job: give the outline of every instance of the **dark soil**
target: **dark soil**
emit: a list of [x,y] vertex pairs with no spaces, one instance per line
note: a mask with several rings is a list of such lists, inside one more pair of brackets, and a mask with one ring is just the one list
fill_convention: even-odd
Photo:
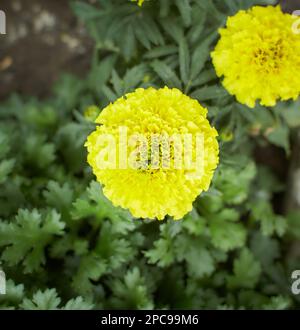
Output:
[[6,13],[6,20],[7,24],[6,35],[0,35],[0,100],[6,98],[10,93],[15,92],[27,95],[33,95],[44,98],[50,94],[53,83],[58,79],[62,72],[70,72],[80,76],[84,75],[89,68],[93,44],[85,29],[70,9],[69,0],[1,0],[0,9]]

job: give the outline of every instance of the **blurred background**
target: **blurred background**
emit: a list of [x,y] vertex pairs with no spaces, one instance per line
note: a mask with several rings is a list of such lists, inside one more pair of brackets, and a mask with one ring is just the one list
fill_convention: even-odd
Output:
[[0,99],[3,99],[13,92],[42,97],[48,96],[54,83],[62,72],[70,72],[80,76],[84,75],[88,70],[90,63],[93,44],[84,27],[72,12],[68,0],[1,0],[0,9],[6,13],[7,28],[6,35],[0,35]]

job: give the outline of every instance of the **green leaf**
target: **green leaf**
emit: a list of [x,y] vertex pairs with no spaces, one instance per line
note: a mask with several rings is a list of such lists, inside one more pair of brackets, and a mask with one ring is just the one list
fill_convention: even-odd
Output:
[[46,143],[46,137],[42,135],[31,135],[25,140],[24,151],[24,158],[26,163],[31,165],[39,169],[46,169],[54,161],[55,157],[55,148],[54,144],[50,143]]
[[284,118],[288,126],[293,128],[295,127],[299,127],[300,125],[300,117],[299,106],[299,102],[291,102],[293,103],[289,106],[288,106],[285,104],[279,107],[278,111],[280,115]]
[[197,46],[193,53],[192,57],[191,72],[191,80],[194,80],[200,73],[204,67],[205,64],[209,58],[210,54],[210,45],[211,41],[210,38],[208,38],[205,40]]
[[152,43],[156,45],[163,45],[164,43],[164,39],[156,23],[153,18],[148,15],[145,15],[140,21],[140,23],[142,26],[145,34]]
[[24,299],[21,305],[22,308],[26,310],[54,310],[58,309],[58,307],[61,301],[61,299],[59,298],[55,289],[47,289],[43,292],[40,290],[36,292],[33,296],[31,300],[27,298]]
[[210,216],[209,224],[210,232],[212,240],[212,244],[216,247],[224,251],[228,251],[236,248],[241,247],[245,244],[246,236],[246,231],[242,224],[236,223],[232,223],[238,220],[239,214],[235,210],[231,209],[225,209],[215,215]]
[[183,28],[180,27],[180,25],[177,20],[168,17],[168,18],[163,19],[160,23],[162,24],[162,26],[167,33],[178,43],[176,44],[180,44],[180,42],[184,36]]
[[54,88],[55,95],[57,100],[58,106],[64,109],[64,112],[68,112],[72,110],[77,102],[78,98],[81,94],[83,90],[84,86],[83,82],[78,78],[69,74],[65,74],[61,76]]
[[159,267],[166,267],[170,265],[174,262],[175,254],[174,256],[173,246],[171,241],[165,238],[161,238],[154,242],[154,248],[144,252],[144,253],[147,258],[149,263],[152,264],[156,264],[156,262]]
[[300,220],[299,222],[300,216],[300,212],[295,210],[295,211],[289,213],[287,217],[288,224],[287,228],[288,234],[297,239],[300,239]]
[[158,60],[155,60],[152,64],[151,62],[151,66],[157,74],[164,82],[168,87],[174,87],[181,88],[181,83],[179,79],[176,75],[174,71],[167,65],[163,62]]
[[205,28],[206,16],[206,11],[205,9],[194,6],[192,8],[192,18],[193,22],[187,34],[187,38],[192,45],[198,44],[196,43],[199,42],[203,32]]
[[184,83],[187,83],[189,78],[190,60],[189,51],[187,43],[185,38],[183,38],[180,40],[179,49],[179,54],[180,72],[181,78]]
[[233,15],[238,9],[238,7],[236,3],[234,2],[236,1],[228,0],[224,0],[224,2],[226,5],[230,10]]
[[202,88],[198,89],[193,92],[192,91],[191,97],[198,99],[200,101],[206,101],[215,99],[222,98],[229,95],[228,94],[227,91],[222,87],[220,87],[216,85],[217,86],[206,86]]
[[6,156],[10,149],[9,136],[4,132],[0,130],[0,159],[2,159]]
[[215,268],[215,262],[212,254],[204,243],[204,241],[187,236],[179,236],[175,241],[177,260],[180,262],[185,261],[187,265],[187,270],[190,277],[197,278],[201,278],[205,276],[211,275]]
[[234,275],[229,276],[227,280],[227,284],[230,289],[241,288],[253,289],[256,285],[259,279],[261,272],[261,267],[258,261],[256,261],[253,255],[248,249],[244,248],[241,252],[239,257],[234,261]]
[[193,209],[191,213],[190,213],[184,217],[182,223],[182,227],[186,229],[189,234],[200,236],[205,230],[206,226],[206,222],[205,218],[199,215],[195,209]]
[[249,194],[250,185],[255,177],[256,173],[256,168],[255,163],[251,162],[245,165],[247,166],[242,166],[239,168],[235,168],[231,166],[220,166],[215,176],[215,184],[216,188],[220,191],[222,195],[223,201],[227,203],[236,205],[240,204],[246,200]]
[[116,58],[115,56],[108,56],[103,60],[99,62],[97,61],[99,60],[94,60],[92,69],[89,75],[88,80],[90,88],[97,93],[101,93],[101,90],[104,85],[110,77],[111,75]]
[[15,164],[15,160],[14,159],[10,159],[8,160],[4,160],[1,162],[0,163],[0,184],[4,183],[8,178],[9,174],[11,173],[13,169]]
[[112,89],[105,85],[105,86],[102,87],[102,91],[105,96],[106,96],[109,101],[109,102],[113,102],[118,98],[116,94],[114,93]]
[[66,310],[89,310],[93,309],[94,305],[93,303],[86,301],[80,296],[79,296],[68,301],[64,307],[61,309]]
[[169,13],[171,5],[170,0],[163,0],[165,1],[160,1],[160,10],[159,14],[160,18],[164,18],[169,15]]
[[85,3],[80,1],[76,1],[71,3],[72,8],[74,11],[78,16],[79,17],[84,20],[88,20],[98,18],[102,16],[102,14],[99,10],[98,12],[95,7],[87,3]]
[[265,236],[258,232],[252,237],[251,242],[251,249],[256,259],[260,261],[263,267],[267,268],[271,265],[274,264],[275,260],[279,258],[280,256],[280,251],[278,241],[269,237]]
[[267,139],[272,143],[277,146],[284,148],[287,154],[291,153],[290,152],[289,132],[288,128],[286,126],[280,125],[268,133],[266,135]]
[[9,279],[6,279],[6,294],[4,295],[0,295],[0,309],[9,309],[16,308],[23,299],[24,295],[24,286],[25,285],[21,284],[16,285],[13,280]]
[[178,8],[183,20],[185,26],[189,26],[191,24],[192,14],[192,8],[189,0],[175,0],[176,5]]
[[86,124],[74,122],[71,122],[61,126],[57,133],[56,138],[56,144],[60,152],[60,156],[62,157],[64,166],[65,166],[68,173],[77,173],[81,171],[86,165],[86,151],[84,147],[85,142],[87,137],[91,130],[90,126]]
[[145,53],[144,57],[146,58],[144,59],[154,59],[165,56],[170,55],[177,53],[178,49],[178,47],[173,45],[164,45],[166,46],[162,46],[156,47]]
[[23,210],[19,210],[18,214],[14,222],[0,222],[0,246],[5,247],[1,257],[7,264],[12,266],[21,263],[23,264],[25,273],[31,273],[34,271],[40,270],[41,265],[45,264],[45,247],[53,240],[55,235],[62,235],[65,224],[60,221],[60,215],[54,210],[42,214],[38,210],[34,209],[33,211]]
[[147,71],[147,67],[143,64],[142,64],[135,66],[130,69],[126,71],[126,73],[124,77],[124,93],[134,90],[143,80],[143,79],[145,76]]
[[66,216],[68,215],[70,207],[71,207],[73,199],[73,192],[69,184],[65,183],[62,185],[54,181],[49,181],[47,185],[47,190],[44,191],[43,194],[45,198],[48,205],[54,207]]
[[147,50],[150,50],[151,48],[151,43],[149,39],[148,38],[145,33],[142,25],[137,25],[134,31],[134,32],[137,39]]
[[106,261],[101,258],[97,253],[89,253],[89,254],[81,258],[79,267],[75,275],[74,274],[72,285],[77,292],[84,295],[92,293],[93,287],[91,280],[97,281],[103,275],[107,272],[107,265]]
[[135,225],[129,212],[119,207],[114,207],[113,205],[104,195],[100,184],[94,181],[92,181],[87,189],[85,194],[74,202],[72,214],[73,218],[77,220],[93,216],[97,218],[101,222],[105,219],[110,219],[112,226],[111,230],[115,233],[125,234],[135,228]]
[[115,69],[113,69],[112,74],[111,81],[115,91],[118,96],[121,96],[123,92],[124,86],[124,82],[119,76]]
[[273,234],[273,233],[277,233],[277,235],[282,236],[286,232],[287,226],[287,220],[282,216],[274,214],[270,201],[261,198],[260,200],[256,200],[250,205],[253,218],[261,223],[262,234],[269,236]]
[[97,243],[95,249],[95,253],[100,256],[102,260],[106,262],[108,266],[112,271],[120,267],[125,263],[128,262],[134,258],[136,252],[131,246],[129,241],[121,237],[116,234],[112,236],[113,231],[113,227],[110,223],[106,222],[102,226]]
[[[215,70],[211,69],[206,69],[208,70],[203,70],[200,75],[191,82],[191,86],[200,86],[206,84],[215,79],[216,79],[216,75]],[[191,72],[193,72],[193,69],[191,69]]]
[[222,11],[218,9],[216,3],[215,5],[215,1],[204,2],[202,1],[197,1],[197,2],[202,9],[206,11],[207,11],[208,15],[218,27],[220,24],[224,19],[226,14]]
[[206,275],[211,275],[215,269],[215,265],[214,260],[211,254],[208,250],[200,246],[198,247],[196,246],[192,246],[190,250],[186,252],[185,259],[187,263],[188,271],[189,276],[197,278],[201,278]]
[[126,60],[129,61],[134,54],[136,47],[136,40],[134,35],[134,31],[131,25],[128,25],[124,34],[124,38],[122,42],[121,47],[123,53]]
[[261,222],[263,235],[264,234],[266,235],[270,235],[275,232],[280,236],[281,236],[286,232],[287,226],[287,222],[285,217],[277,215],[273,215],[272,217],[263,217]]
[[132,270],[128,270],[125,275],[123,280],[117,279],[113,279],[111,282],[111,286],[113,289],[113,296],[111,302],[112,307],[131,309],[153,309],[153,304],[152,299],[145,284],[145,280],[136,266]]
[[291,305],[291,300],[289,297],[279,296],[275,296],[271,298],[269,303],[265,304],[263,307],[263,309],[268,310],[284,310],[288,309]]

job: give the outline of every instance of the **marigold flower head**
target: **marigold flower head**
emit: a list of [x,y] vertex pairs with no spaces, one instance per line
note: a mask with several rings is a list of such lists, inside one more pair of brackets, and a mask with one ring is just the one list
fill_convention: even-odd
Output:
[[242,10],[235,15],[228,18],[226,28],[220,29],[220,39],[211,55],[218,76],[224,76],[223,84],[230,94],[235,95],[238,101],[254,108],[256,100],[260,100],[260,104],[266,106],[274,106],[277,100],[297,99],[300,93],[300,49],[300,37],[294,33],[292,27],[296,20],[296,16],[283,13],[279,6],[275,7],[269,6],[265,7],[255,6],[246,11]]
[[196,101],[185,95],[179,89],[170,89],[166,87],[158,90],[151,87],[147,89],[140,88],[131,93],[125,95],[106,107],[100,114],[96,120],[97,125],[96,130],[89,135],[86,144],[88,151],[88,160],[98,181],[103,184],[104,195],[112,201],[114,205],[129,209],[134,216],[140,218],[163,219],[167,214],[179,220],[192,209],[192,203],[201,192],[208,189],[215,169],[218,163],[218,144],[216,139],[217,131],[211,127],[206,117],[208,111]]

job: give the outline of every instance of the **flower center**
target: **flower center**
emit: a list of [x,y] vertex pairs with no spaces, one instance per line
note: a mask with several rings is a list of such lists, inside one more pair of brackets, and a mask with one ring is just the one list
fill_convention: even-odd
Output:
[[256,66],[257,67],[259,72],[272,73],[276,72],[280,69],[282,60],[284,55],[283,50],[282,43],[280,40],[275,43],[271,44],[267,47],[261,47],[255,50],[254,53],[254,57],[253,61]]

